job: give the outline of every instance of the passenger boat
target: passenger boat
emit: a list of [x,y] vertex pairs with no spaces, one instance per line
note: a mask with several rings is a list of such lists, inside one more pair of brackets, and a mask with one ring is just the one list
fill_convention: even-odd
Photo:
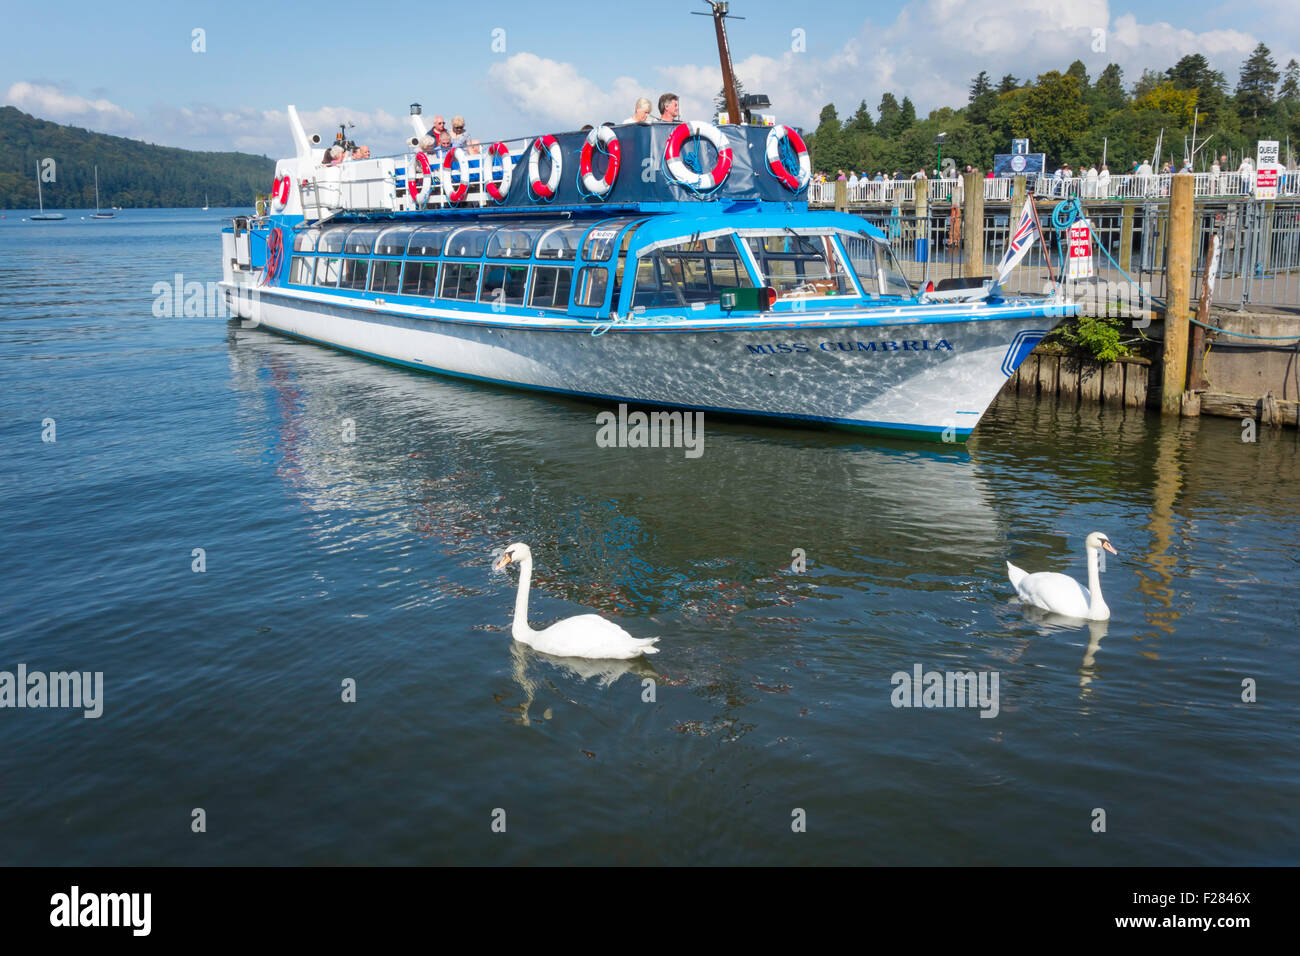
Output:
[[415,104],[409,154],[326,165],[319,135],[308,137],[292,105],[288,111],[296,155],[278,162],[271,196],[255,217],[229,220],[222,231],[225,304],[234,315],[290,336],[421,371],[614,403],[696,410],[947,441],[965,441],[1006,380],[1039,340],[1075,307],[1046,299],[1006,298],[986,281],[979,289],[919,291],[911,287],[882,232],[855,215],[808,210],[809,157],[799,131],[785,126],[694,122],[612,125],[491,144],[476,156],[461,147],[430,155],[417,148],[425,124]]

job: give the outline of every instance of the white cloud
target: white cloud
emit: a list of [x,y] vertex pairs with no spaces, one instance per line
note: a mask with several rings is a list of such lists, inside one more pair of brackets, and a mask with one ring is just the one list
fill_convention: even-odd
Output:
[[4,102],[38,117],[61,123],[82,126],[99,131],[119,133],[134,126],[136,118],[131,112],[104,98],[93,100],[61,90],[53,86],[19,81],[13,83],[5,93]]

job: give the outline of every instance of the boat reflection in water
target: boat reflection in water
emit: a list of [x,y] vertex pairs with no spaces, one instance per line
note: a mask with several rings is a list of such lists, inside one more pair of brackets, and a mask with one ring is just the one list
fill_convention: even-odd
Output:
[[[990,493],[963,446],[883,442],[842,434],[706,421],[703,457],[688,460],[679,449],[601,448],[596,445],[598,405],[440,380],[288,341],[257,329],[231,329],[230,356],[235,388],[253,429],[260,431],[257,454],[271,453],[277,474],[311,516],[316,546],[328,549],[399,549],[403,574],[380,568],[378,577],[397,577],[398,610],[444,608],[463,599],[473,600],[473,628],[508,637],[515,583],[489,573],[492,552],[517,539],[539,552],[534,627],[584,608],[610,616],[638,636],[664,635],[663,673],[684,667],[697,681],[708,681],[730,659],[745,659],[752,634],[805,639],[813,626],[862,638],[862,622],[834,620],[832,601],[872,604],[871,638],[910,643],[915,628],[906,615],[907,594],[948,588],[951,577],[969,580],[973,568],[999,566],[1003,537]],[[433,545],[438,573],[431,578],[410,573],[429,559],[412,551],[413,534]],[[792,571],[798,548],[805,554],[809,574]]]

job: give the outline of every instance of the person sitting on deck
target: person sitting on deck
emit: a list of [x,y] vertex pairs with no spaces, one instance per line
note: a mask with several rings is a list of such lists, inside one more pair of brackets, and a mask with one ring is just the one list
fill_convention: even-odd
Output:
[[667,123],[681,123],[679,98],[677,94],[669,92],[661,95],[658,100],[659,114],[659,121]]
[[465,121],[463,116],[457,115],[452,118],[451,137],[451,145],[455,147],[464,147],[468,145],[469,137],[466,131]]
[[652,122],[651,111],[651,103],[648,98],[642,97],[635,102],[633,115],[624,121],[624,124],[648,124]]
[[339,145],[335,145],[327,149],[322,159],[322,165],[337,165],[343,161],[345,154],[343,147]]
[[435,115],[433,119],[433,123],[426,135],[432,136],[436,144],[441,136],[446,130],[445,119],[441,116]]

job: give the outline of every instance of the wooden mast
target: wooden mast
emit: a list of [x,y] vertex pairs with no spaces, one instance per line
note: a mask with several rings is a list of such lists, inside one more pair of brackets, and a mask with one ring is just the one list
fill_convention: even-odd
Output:
[[725,0],[708,0],[712,9],[722,74],[723,88],[730,124],[740,124],[744,122],[737,95],[731,57],[725,24],[729,3]]

